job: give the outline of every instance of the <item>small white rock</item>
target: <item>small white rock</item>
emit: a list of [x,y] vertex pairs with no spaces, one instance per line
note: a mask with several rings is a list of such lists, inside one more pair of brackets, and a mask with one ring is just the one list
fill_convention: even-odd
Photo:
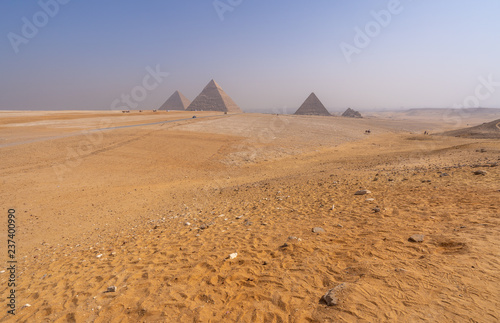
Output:
[[104,255],[100,254],[95,257],[100,258]]
[[238,254],[237,253],[234,253],[230,254],[228,258],[231,259],[235,259],[236,258]]

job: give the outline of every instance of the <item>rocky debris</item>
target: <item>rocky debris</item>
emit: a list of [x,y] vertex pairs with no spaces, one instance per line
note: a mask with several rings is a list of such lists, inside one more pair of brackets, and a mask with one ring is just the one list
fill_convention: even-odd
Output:
[[242,215],[238,216],[237,215],[236,219],[240,219],[244,216]]
[[254,223],[252,222],[247,219],[244,221],[244,225],[246,226],[250,226]]
[[184,224],[185,226],[189,226],[192,224],[189,222],[185,222]]
[[312,230],[313,233],[324,233],[325,231],[323,228],[319,227],[314,227]]
[[486,149],[482,148],[477,150],[476,151],[476,152],[485,153],[486,151]]
[[117,290],[117,287],[113,285],[114,286],[110,286],[106,289],[105,293],[109,293],[118,291]]
[[346,283],[342,283],[337,286],[329,290],[326,294],[322,296],[321,300],[329,306],[334,306],[339,304],[339,297],[344,289],[349,285]]
[[23,309],[29,307],[31,307],[31,305],[27,303],[27,304],[24,305],[20,308]]
[[423,180],[420,182],[425,183],[431,183],[431,180]]
[[417,234],[410,236],[408,239],[409,242],[420,243],[424,241],[424,235],[422,234]]
[[202,230],[204,230],[208,228],[210,226],[207,224],[202,224],[202,226],[201,224],[199,228]]
[[362,118],[362,115],[357,111],[350,108],[348,108],[342,115],[342,117],[358,118]]
[[279,247],[281,249],[286,248],[290,245],[287,243],[285,243]]
[[375,213],[381,212],[380,211],[382,210],[378,207],[376,207],[371,210]]
[[368,202],[372,202],[376,200],[373,198],[368,198],[364,201]]
[[478,171],[474,171],[474,175],[480,175],[484,176],[488,173],[486,171],[482,170],[476,170]]
[[238,254],[237,253],[233,253],[229,255],[226,259],[235,259],[236,258]]
[[353,195],[362,195],[371,194],[371,191],[367,190],[360,190],[354,193],[356,194]]
[[442,173],[441,172],[440,177],[442,177],[451,176],[447,173]]

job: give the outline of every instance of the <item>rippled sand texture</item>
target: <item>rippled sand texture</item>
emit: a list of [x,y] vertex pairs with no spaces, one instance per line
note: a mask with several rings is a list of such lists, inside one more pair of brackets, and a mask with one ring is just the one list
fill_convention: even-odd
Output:
[[[34,322],[233,322],[374,322],[378,321],[495,322],[500,320],[500,169],[500,141],[419,135],[440,127],[431,121],[418,123],[392,120],[246,114],[221,116],[199,113],[197,119],[104,131],[90,138],[80,130],[96,128],[103,118],[111,118],[114,126],[190,118],[186,112],[140,115],[134,111],[128,120],[120,114],[94,115],[68,113],[46,115],[46,125],[35,124],[41,116],[28,115],[2,117],[0,133],[11,144],[1,148],[1,168],[2,189],[0,195],[5,215],[8,208],[16,208],[18,266],[17,315],[14,319],[1,311],[1,321]],[[328,306],[319,300],[329,290],[342,283],[347,283],[337,306]],[[0,273],[0,299],[7,299],[7,272]],[[414,234],[424,234],[424,241],[418,244],[407,240]],[[16,138],[13,129],[23,129],[24,138]],[[360,189],[370,190],[372,194],[354,195]],[[1,240],[6,241],[5,225],[1,226]],[[321,227],[325,232],[312,233],[313,227]],[[116,286],[116,292],[105,292],[109,286]],[[486,170],[486,175],[474,175],[477,170]],[[6,263],[5,248],[1,260]]]

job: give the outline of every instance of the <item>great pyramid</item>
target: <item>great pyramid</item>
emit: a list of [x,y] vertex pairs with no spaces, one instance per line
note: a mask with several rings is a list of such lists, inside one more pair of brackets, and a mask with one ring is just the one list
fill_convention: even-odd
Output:
[[358,118],[362,118],[362,115],[357,111],[350,108],[348,108],[342,115],[342,117]]
[[331,115],[318,98],[313,92],[309,96],[295,113],[295,115],[312,115],[325,116],[329,116]]
[[222,89],[216,82],[212,79],[206,86],[203,90],[193,101],[186,110],[191,111],[217,111],[233,113],[241,113],[242,111],[239,107]]
[[159,109],[160,110],[185,110],[189,105],[191,103],[189,99],[188,99],[180,92],[179,91],[175,91]]

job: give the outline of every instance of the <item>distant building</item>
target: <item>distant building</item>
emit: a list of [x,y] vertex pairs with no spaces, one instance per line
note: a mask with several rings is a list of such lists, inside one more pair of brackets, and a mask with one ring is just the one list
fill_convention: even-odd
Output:
[[185,110],[189,105],[191,103],[190,100],[185,97],[181,92],[177,91],[175,91],[159,109],[160,110]]
[[312,115],[325,116],[329,116],[331,115],[322,103],[314,93],[311,93],[309,96],[295,113],[295,115]]
[[232,100],[214,80],[211,80],[206,86],[203,90],[193,101],[187,108],[188,111],[216,111],[232,113],[242,113],[242,111],[238,105]]

